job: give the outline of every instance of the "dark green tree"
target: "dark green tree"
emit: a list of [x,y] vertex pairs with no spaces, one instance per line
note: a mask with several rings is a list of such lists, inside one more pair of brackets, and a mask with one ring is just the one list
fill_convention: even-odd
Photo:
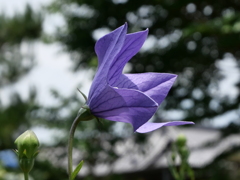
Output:
[[[34,43],[41,38],[43,32],[42,31],[43,17],[41,13],[33,11],[31,7],[27,5],[23,13],[16,13],[14,16],[10,17],[3,14],[0,15],[0,83],[0,89],[8,88],[10,89],[14,83],[16,83],[34,67],[35,63],[35,56],[32,48]],[[0,99],[0,150],[15,149],[14,142],[17,136],[31,127],[38,124],[37,114],[44,110],[36,101],[37,93],[37,89],[33,88],[29,90],[29,95],[27,99],[23,99],[17,92],[13,93],[9,98],[7,103],[3,103],[3,99]],[[63,169],[58,169],[48,162],[42,161],[36,161],[35,165],[35,169],[31,172],[31,176],[35,179],[45,179],[58,180],[62,178],[66,173]],[[20,170],[8,169],[4,170],[4,167],[0,161],[2,173],[0,179],[3,177],[6,172],[20,172]],[[21,48],[23,44],[29,48],[23,53]]]
[[[12,84],[18,81],[22,76],[26,74],[30,71],[34,64],[34,55],[31,49],[25,54],[22,53],[20,49],[23,42],[30,45],[34,41],[39,38],[42,32],[42,18],[40,14],[33,12],[30,6],[26,6],[25,12],[21,14],[16,14],[12,17],[8,17],[3,14],[0,17],[0,78],[0,88],[3,88]],[[16,93],[9,97],[9,103],[6,105],[1,104],[1,98],[0,101],[0,120],[1,124],[0,131],[0,149],[6,149],[13,148],[14,139],[15,134],[20,130],[25,128],[30,125],[29,120],[29,114],[35,107],[35,100],[36,92],[32,89],[30,91],[29,100],[23,100],[20,95]]]

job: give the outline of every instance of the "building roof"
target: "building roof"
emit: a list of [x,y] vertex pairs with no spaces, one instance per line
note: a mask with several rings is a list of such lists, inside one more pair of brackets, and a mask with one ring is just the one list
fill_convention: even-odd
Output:
[[[116,144],[115,151],[119,158],[112,164],[97,164],[93,169],[93,173],[97,176],[104,176],[113,173],[119,174],[132,173],[151,169],[168,168],[169,146],[180,134],[184,134],[187,139],[187,145],[190,150],[189,164],[194,168],[202,168],[211,163],[221,154],[229,151],[235,147],[240,147],[240,134],[237,134],[222,138],[219,130],[196,127],[192,127],[188,128],[184,127],[165,127],[167,128],[162,128],[151,133],[146,134],[147,138],[145,144],[136,144],[134,140],[135,136],[127,139]],[[58,147],[53,150],[49,149],[43,149],[38,158],[42,160],[46,159],[50,160],[53,164],[57,164],[64,168],[67,168],[67,158],[62,154],[66,153],[66,148]],[[75,166],[83,159],[83,155],[76,149],[74,149],[73,154]],[[89,173],[89,168],[86,162],[79,174],[83,176]]]

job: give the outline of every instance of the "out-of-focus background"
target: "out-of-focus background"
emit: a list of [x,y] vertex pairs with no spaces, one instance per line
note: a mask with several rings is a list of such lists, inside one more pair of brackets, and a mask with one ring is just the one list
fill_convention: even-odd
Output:
[[30,174],[32,180],[67,180],[66,166],[67,168],[66,149],[68,133],[72,122],[84,101],[77,89],[78,88],[87,94],[97,66],[97,59],[93,49],[96,40],[128,21],[128,33],[135,32],[149,28],[149,36],[140,52],[128,63],[124,71],[127,73],[162,72],[178,74],[178,78],[167,98],[161,105],[157,113],[151,120],[156,122],[180,120],[196,122],[195,126],[173,127],[166,127],[147,134],[141,134],[133,133],[130,125],[103,120],[99,124],[96,120],[80,123],[75,136],[73,157],[75,165],[83,158],[85,162],[78,178],[89,180],[172,180],[173,178],[169,170],[169,155],[172,143],[180,133],[187,137],[187,142],[190,152],[189,162],[195,173],[195,180],[240,180],[240,67],[240,1],[234,0],[205,1],[175,0],[46,0],[12,0],[8,1],[0,0],[0,180],[14,180],[23,178],[15,156],[11,149],[15,148],[14,141],[16,137],[28,129],[32,129],[38,136],[41,144],[40,153]]

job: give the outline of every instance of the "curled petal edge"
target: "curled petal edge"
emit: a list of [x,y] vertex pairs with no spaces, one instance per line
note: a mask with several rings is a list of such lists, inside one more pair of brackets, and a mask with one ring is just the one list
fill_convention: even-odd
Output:
[[171,121],[173,122],[157,123],[152,123],[148,122],[139,127],[136,131],[136,132],[141,133],[145,133],[153,131],[164,126],[174,126],[183,125],[190,124],[194,124],[193,122],[183,121]]

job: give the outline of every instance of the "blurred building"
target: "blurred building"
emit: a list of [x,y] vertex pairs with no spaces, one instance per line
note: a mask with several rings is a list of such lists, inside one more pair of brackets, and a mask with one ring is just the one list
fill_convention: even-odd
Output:
[[[117,143],[115,151],[119,158],[111,164],[98,163],[95,167],[90,168],[86,161],[80,173],[81,176],[86,176],[91,172],[97,179],[111,174],[123,174],[128,179],[132,179],[136,177],[141,177],[142,180],[172,180],[171,175],[168,168],[172,142],[175,141],[179,134],[184,134],[187,139],[187,144],[191,153],[189,159],[189,163],[194,170],[197,171],[209,167],[214,162],[219,159],[224,159],[224,162],[230,164],[236,162],[240,165],[240,156],[238,152],[240,151],[240,134],[236,134],[223,138],[220,131],[216,129],[211,129],[196,127],[187,128],[185,127],[168,127],[146,134],[147,138],[144,145],[135,142],[134,136],[126,141]],[[65,168],[67,167],[66,151],[66,147],[60,147],[52,149],[42,149],[38,159],[42,161],[47,160],[60,167]],[[73,160],[77,165],[83,158],[82,154],[78,150],[74,149],[73,154],[74,159]],[[178,164],[180,162],[178,158],[177,160]]]

